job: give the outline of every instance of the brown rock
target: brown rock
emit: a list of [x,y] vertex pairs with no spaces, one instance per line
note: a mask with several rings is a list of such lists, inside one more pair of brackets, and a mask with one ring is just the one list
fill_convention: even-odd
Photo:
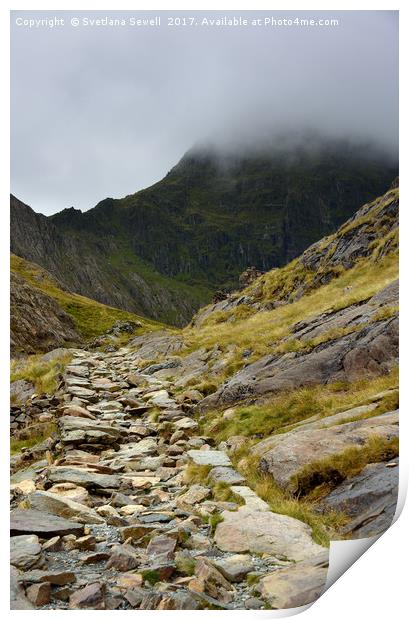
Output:
[[133,569],[140,565],[140,559],[132,546],[127,544],[115,546],[112,552],[109,560],[107,563],[107,569],[114,568],[120,571],[128,571]]
[[147,555],[158,555],[170,557],[173,553],[175,549],[177,541],[165,535],[159,535],[150,540],[147,549]]
[[89,609],[100,610],[105,608],[103,585],[99,583],[92,583],[77,591],[69,597],[69,609]]
[[191,580],[188,587],[192,590],[200,593],[204,593],[215,599],[224,603],[229,603],[233,598],[234,587],[225,578],[214,566],[207,558],[199,557],[196,563],[195,571],[196,579]]
[[34,570],[23,573],[20,577],[20,581],[26,584],[48,582],[54,585],[64,585],[75,582],[76,578],[74,573],[69,571],[59,571]]
[[118,578],[117,583],[118,587],[126,589],[131,588],[131,589],[141,587],[143,584],[143,578],[141,574],[137,573],[125,573]]
[[27,598],[36,606],[41,606],[49,604],[51,599],[51,587],[50,583],[46,582],[44,583],[34,584],[28,587],[26,591]]

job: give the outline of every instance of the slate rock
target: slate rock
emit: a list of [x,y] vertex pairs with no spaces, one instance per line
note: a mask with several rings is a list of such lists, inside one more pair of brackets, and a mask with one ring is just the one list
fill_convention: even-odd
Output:
[[97,488],[107,488],[111,489],[119,488],[120,484],[118,476],[109,474],[103,474],[80,468],[60,466],[54,466],[50,468],[48,479],[53,483],[60,483],[69,482],[88,489]]
[[69,609],[89,609],[98,610],[105,609],[104,590],[102,583],[92,583],[71,594],[69,601]]
[[218,466],[231,467],[231,462],[228,456],[224,452],[213,450],[189,450],[187,453],[188,457],[196,464],[201,465],[209,465],[214,467]]
[[45,583],[34,584],[28,587],[26,591],[27,598],[37,607],[46,605],[50,603],[51,599],[51,585],[47,582],[43,582]]
[[11,536],[27,534],[35,534],[43,538],[50,538],[56,535],[64,535],[71,534],[82,535],[84,530],[84,525],[47,513],[32,509],[23,510],[16,509],[11,512],[10,519],[10,532]]
[[210,480],[215,483],[222,482],[231,485],[242,484],[245,482],[245,478],[235,470],[230,467],[214,467],[211,471],[209,475]]
[[352,538],[365,538],[378,535],[386,530],[391,524],[395,513],[398,495],[399,477],[399,459],[395,459],[392,463],[378,463],[367,465],[358,475],[344,481],[321,502],[319,511],[334,510],[346,513],[351,519],[342,529],[342,534]]
[[26,610],[35,609],[34,605],[31,602],[26,596],[25,592],[23,587],[19,581],[19,573],[18,569],[11,565],[10,570],[10,610]]
[[28,500],[30,507],[37,510],[85,524],[102,524],[106,521],[98,515],[93,509],[69,499],[61,497],[52,493],[45,491],[36,491],[29,496]]

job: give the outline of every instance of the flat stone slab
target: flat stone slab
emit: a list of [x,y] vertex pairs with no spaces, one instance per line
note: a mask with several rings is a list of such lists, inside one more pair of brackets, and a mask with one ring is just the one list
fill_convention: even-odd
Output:
[[31,494],[28,499],[31,508],[52,514],[61,517],[74,520],[74,521],[85,524],[104,524],[105,520],[101,517],[91,508],[83,504],[74,501],[70,499],[61,497],[53,493],[39,490]]
[[247,554],[237,554],[223,558],[214,560],[213,562],[216,568],[231,582],[239,582],[246,578],[247,574],[255,569],[255,567],[251,556]]
[[256,494],[250,487],[246,486],[234,486],[233,492],[241,497],[244,501],[245,505],[239,508],[239,510],[264,511],[270,511],[269,505]]
[[68,392],[73,395],[86,400],[95,396],[95,391],[88,389],[89,388],[74,385],[68,388]]
[[94,472],[79,468],[60,466],[62,467],[50,467],[49,480],[55,484],[58,483],[69,482],[87,488],[117,488],[121,485],[118,476],[107,474],[94,473]]
[[215,483],[219,482],[223,482],[227,484],[234,485],[241,484],[245,482],[245,478],[235,470],[230,467],[223,467],[219,466],[212,469],[208,477]]
[[216,467],[218,466],[229,467],[232,465],[229,457],[225,453],[221,451],[209,450],[189,450],[187,453],[188,457],[196,464],[206,466],[211,466]]
[[50,538],[56,535],[62,535],[74,534],[80,536],[83,534],[84,526],[81,524],[73,522],[61,517],[56,516],[43,512],[31,509],[24,510],[20,509],[16,509],[11,512],[10,519],[10,532],[11,536],[27,534],[35,534],[44,538]]
[[216,545],[223,551],[238,553],[268,553],[274,555],[280,559],[286,559],[300,561],[309,558],[323,551],[323,547],[315,543],[311,536],[311,529],[307,524],[288,516],[266,511],[253,511],[245,509],[236,512],[226,511],[222,513],[223,521],[217,525],[214,538]]

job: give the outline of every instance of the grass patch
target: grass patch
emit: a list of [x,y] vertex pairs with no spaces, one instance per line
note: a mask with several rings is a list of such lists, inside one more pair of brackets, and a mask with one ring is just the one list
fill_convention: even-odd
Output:
[[234,486],[231,486],[223,482],[217,482],[215,483],[208,477],[213,467],[209,466],[198,465],[194,463],[189,463],[184,471],[184,480],[186,484],[200,484],[200,485],[211,489],[214,501],[219,502],[231,502],[241,506],[245,503],[242,497],[234,493]]
[[199,484],[203,486],[208,486],[208,477],[212,467],[205,465],[198,465],[194,463],[189,463],[184,471],[184,480],[186,484]]
[[339,484],[344,480],[360,473],[367,464],[386,461],[396,457],[399,453],[399,443],[398,438],[394,437],[390,439],[375,435],[370,437],[368,443],[362,447],[352,447],[337,455],[325,457],[307,465],[303,469],[298,475],[293,477],[291,481],[296,491],[299,495],[308,495],[311,491],[315,490],[315,497],[317,494],[316,488],[324,485],[325,490],[329,490]]
[[239,505],[244,505],[245,501],[242,497],[234,493],[234,486],[235,485],[231,486],[226,483],[222,482],[217,482],[212,488],[213,496],[215,501],[222,502],[231,502],[235,503]]
[[160,581],[160,576],[158,571],[157,570],[153,570],[147,569],[149,570],[145,570],[141,571],[141,574],[145,582],[146,582],[153,586],[154,585]]
[[214,534],[218,524],[224,521],[224,519],[220,513],[215,513],[209,516],[209,523],[212,536]]
[[[212,436],[218,441],[223,441],[234,435],[242,435],[261,438],[277,433],[291,430],[293,425],[316,415],[322,418],[371,402],[375,394],[396,387],[398,380],[398,370],[394,369],[389,374],[373,379],[364,379],[351,383],[338,383],[301,388],[297,390],[282,392],[261,404],[236,407],[234,416],[230,419],[223,419],[221,411],[209,412],[202,423],[204,433]],[[371,415],[376,415],[396,408],[398,396],[397,391],[385,395]]]
[[46,361],[42,361],[40,355],[29,356],[23,364],[20,360],[11,362],[11,372],[10,381],[23,380],[29,381],[33,384],[37,394],[53,394],[57,389],[60,376],[73,356],[69,352],[55,360]]
[[57,428],[55,424],[50,423],[33,426],[31,433],[29,427],[27,430],[28,437],[25,439],[20,439],[10,438],[10,454],[14,455],[20,452],[24,448],[31,448],[49,438],[53,433],[57,432]]
[[247,447],[239,453],[235,453],[232,458],[238,471],[246,477],[248,485],[255,491],[260,498],[267,502],[273,512],[289,516],[308,524],[312,530],[312,538],[319,544],[328,547],[331,539],[337,530],[347,523],[347,518],[344,514],[333,511],[321,515],[315,512],[315,503],[305,498],[295,498],[278,487],[272,478],[258,471],[259,456],[248,456]]
[[[258,311],[244,319],[231,321],[235,308],[226,313],[218,312],[211,315],[199,328],[189,326],[183,331],[187,345],[186,353],[201,347],[210,350],[217,345],[224,353],[234,348],[227,366],[219,377],[212,378],[212,382],[218,384],[238,370],[245,364],[242,357],[244,351],[252,350],[251,362],[267,354],[285,352],[285,346],[290,350],[299,350],[305,346],[293,341],[283,345],[283,340],[291,337],[291,332],[294,324],[324,312],[331,312],[368,299],[398,277],[398,262],[396,254],[391,253],[381,258],[380,262],[374,263],[367,259],[360,260],[352,269],[345,270],[328,284],[312,290],[298,300],[267,311]],[[270,277],[282,283],[293,270],[295,264],[291,263],[286,267],[272,271]],[[268,290],[262,293],[262,298],[271,298]],[[295,285],[291,274],[291,286]],[[339,337],[339,334],[332,334],[332,337]],[[385,309],[382,313],[392,312]]]
[[176,553],[175,562],[178,573],[183,575],[190,576],[194,575],[196,564],[196,560],[191,556],[182,552]]

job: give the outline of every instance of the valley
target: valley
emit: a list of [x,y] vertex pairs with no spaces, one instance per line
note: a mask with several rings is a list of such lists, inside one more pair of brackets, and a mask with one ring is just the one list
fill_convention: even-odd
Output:
[[[394,517],[398,486],[398,179],[384,188],[357,205],[348,196],[348,213],[342,208],[319,230],[286,236],[285,252],[278,232],[276,246],[265,220],[266,241],[277,255],[273,262],[262,256],[263,244],[251,233],[243,261],[260,269],[238,291],[228,286],[216,301],[200,308],[188,324],[178,328],[80,295],[81,277],[69,288],[67,273],[54,265],[56,254],[42,252],[41,239],[68,231],[65,243],[78,243],[88,226],[100,230],[99,239],[108,240],[101,228],[115,223],[122,208],[148,231],[149,211],[155,209],[156,186],[121,202],[109,201],[84,214],[65,212],[44,220],[26,208],[32,226],[40,232],[40,242],[29,248],[21,219],[15,240],[12,270],[16,280],[16,305],[23,316],[25,304],[47,309],[47,331],[41,335],[41,316],[17,320],[11,403],[11,532],[12,608],[17,609],[286,609],[313,602],[325,588],[330,540],[372,537],[386,530]],[[183,263],[189,288],[195,278],[202,283],[200,260],[163,253],[159,243],[149,262],[173,279]],[[188,159],[166,178],[169,191],[156,206],[174,218],[185,168],[196,178],[205,168]],[[240,261],[213,272],[211,263],[222,259],[209,245],[209,293],[239,276]],[[131,242],[146,259],[150,250],[140,235]],[[219,252],[232,252],[233,230]],[[191,221],[200,232],[199,209]],[[239,222],[243,214],[237,207],[233,217]],[[97,217],[96,210],[110,215],[109,220]],[[295,230],[304,225],[295,215]]]

